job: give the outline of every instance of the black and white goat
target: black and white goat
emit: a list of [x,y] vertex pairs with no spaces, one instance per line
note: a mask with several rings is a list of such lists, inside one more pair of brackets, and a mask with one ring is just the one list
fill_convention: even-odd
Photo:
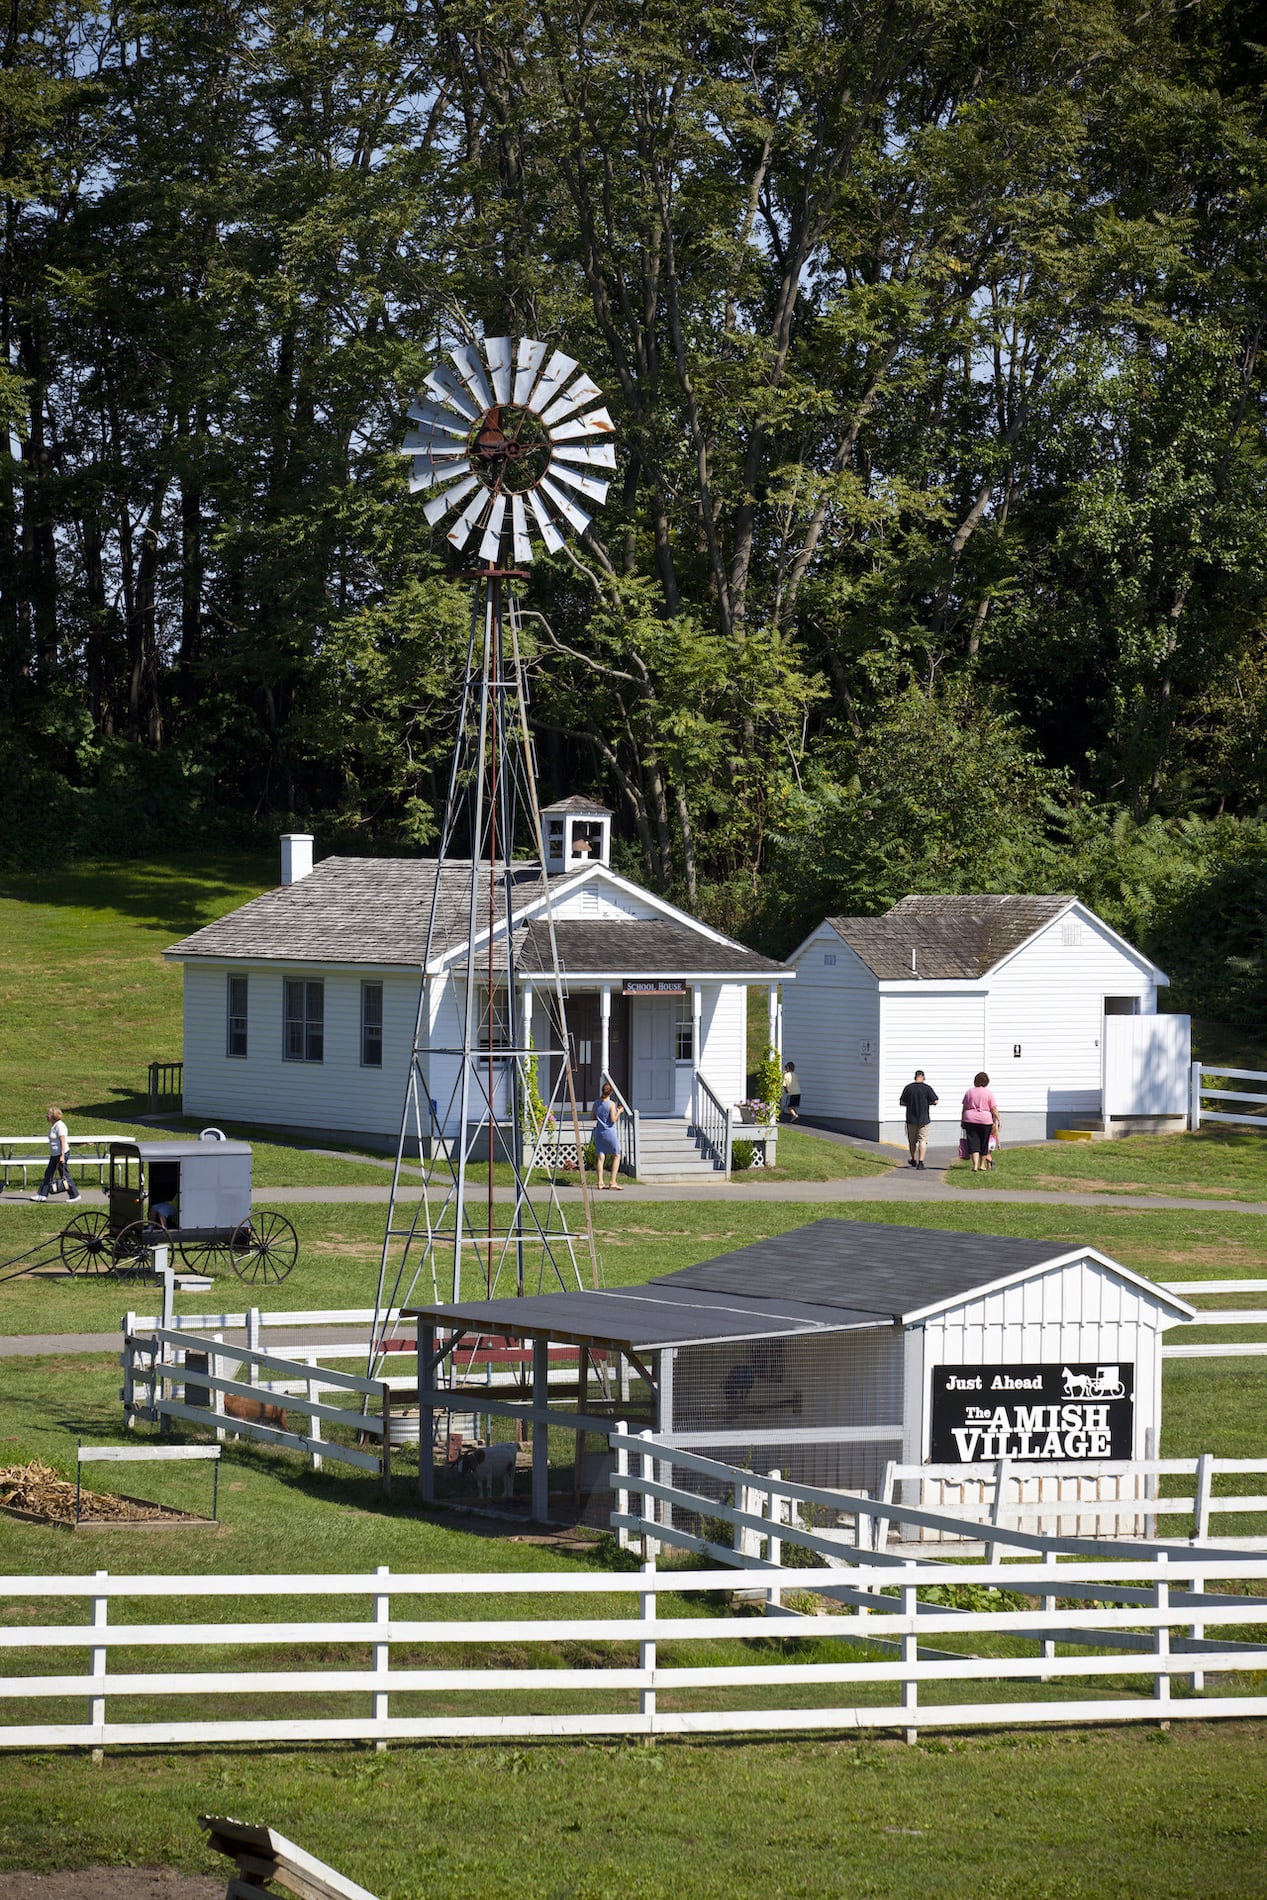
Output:
[[458,1460],[459,1472],[464,1476],[475,1475],[479,1496],[491,1498],[494,1484],[501,1480],[503,1498],[509,1499],[513,1496],[517,1449],[513,1442],[482,1446],[468,1446],[463,1449]]

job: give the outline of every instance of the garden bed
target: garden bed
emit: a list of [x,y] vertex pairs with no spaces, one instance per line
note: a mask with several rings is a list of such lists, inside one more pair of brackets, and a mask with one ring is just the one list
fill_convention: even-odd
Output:
[[0,1512],[24,1522],[69,1529],[88,1528],[99,1530],[114,1527],[150,1528],[171,1525],[216,1527],[214,1520],[165,1505],[120,1494],[102,1493],[84,1489],[78,1492],[75,1483],[60,1476],[53,1468],[37,1460],[30,1463],[0,1468]]

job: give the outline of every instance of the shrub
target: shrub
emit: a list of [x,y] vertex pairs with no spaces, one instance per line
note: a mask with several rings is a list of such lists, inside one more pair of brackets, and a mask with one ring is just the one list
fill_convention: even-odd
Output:
[[752,1166],[755,1154],[755,1145],[751,1140],[737,1139],[732,1142],[731,1155],[732,1171],[738,1172],[749,1170]]

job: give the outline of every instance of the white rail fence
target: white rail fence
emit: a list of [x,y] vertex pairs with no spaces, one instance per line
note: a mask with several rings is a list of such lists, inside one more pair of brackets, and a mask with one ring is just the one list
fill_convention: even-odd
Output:
[[[50,1155],[48,1135],[0,1137],[0,1192],[10,1187],[17,1176],[24,1190],[28,1185],[32,1172],[38,1181],[44,1174]],[[114,1136],[70,1136],[68,1140],[68,1160],[73,1176],[82,1181],[87,1174],[95,1173],[98,1187],[104,1188],[109,1167],[109,1145]]]
[[[1243,1341],[1226,1341],[1210,1343],[1179,1343],[1162,1345],[1162,1359],[1203,1358],[1242,1358],[1267,1356],[1267,1342]],[[1169,1282],[1163,1283],[1169,1291],[1185,1296],[1204,1295],[1267,1294],[1267,1280],[1259,1278]],[[1267,1309],[1233,1309],[1221,1310],[1200,1308],[1196,1325],[1222,1327],[1267,1326]]]
[[[1189,1127],[1195,1131],[1205,1122],[1246,1126],[1267,1134],[1267,1092],[1255,1092],[1213,1085],[1230,1081],[1256,1083],[1267,1089],[1267,1072],[1250,1071],[1217,1065],[1206,1065],[1194,1060],[1190,1069],[1189,1098]],[[1252,1105],[1247,1109],[1206,1108],[1206,1102]]]
[[[392,1390],[389,1381],[335,1370],[306,1368],[291,1357],[225,1341],[221,1333],[208,1336],[159,1327],[143,1333],[125,1332],[120,1358],[123,1369],[122,1400],[126,1421],[157,1422],[170,1430],[169,1421],[179,1420],[212,1429],[219,1441],[231,1433],[267,1444],[308,1453],[315,1470],[327,1459],[375,1474],[390,1491]],[[345,1428],[359,1439],[355,1445],[323,1435],[323,1423]],[[291,1431],[286,1413],[306,1415],[307,1432]],[[250,1414],[225,1410],[229,1397],[247,1402]],[[332,1395],[342,1395],[344,1403],[336,1406],[325,1402]],[[267,1417],[275,1408],[286,1422]]]
[[[882,1502],[915,1504],[962,1514],[966,1525],[960,1535],[992,1539],[996,1527],[1037,1528],[1041,1520],[1056,1521],[1056,1535],[1157,1538],[1159,1520],[1189,1520],[1187,1531],[1177,1527],[1164,1533],[1208,1545],[1257,1548],[1267,1553],[1267,1537],[1210,1536],[1210,1517],[1256,1515],[1267,1519],[1267,1495],[1232,1494],[1216,1489],[1218,1479],[1267,1474],[1267,1459],[1226,1459],[1204,1454],[1195,1459],[1146,1459],[1061,1465],[1025,1464],[1005,1459],[983,1464],[887,1465],[880,1494]],[[1175,1496],[1162,1490],[1161,1479],[1189,1479],[1189,1488]]]
[[[849,1660],[791,1660],[771,1652],[766,1628],[746,1613],[660,1604],[666,1592],[725,1598],[735,1590],[735,1571],[609,1573],[374,1574],[293,1576],[0,1577],[0,1600],[22,1612],[22,1623],[0,1625],[0,1697],[20,1718],[0,1725],[0,1747],[20,1748],[605,1735],[661,1736],[745,1732],[941,1729],[1267,1715],[1267,1697],[1239,1679],[1263,1668],[1265,1603],[1243,1592],[1267,1582],[1267,1559],[1156,1556],[1145,1562],[974,1565],[972,1585],[1006,1591],[997,1609],[956,1610],[919,1593],[965,1583],[962,1565],[858,1565],[843,1592],[837,1570],[773,1571],[780,1585],[842,1596],[829,1614],[797,1620],[798,1634],[845,1640],[861,1652]],[[549,1666],[557,1645],[614,1646],[597,1666]],[[544,1646],[546,1666],[499,1667],[506,1644]],[[230,1610],[227,1620],[172,1621],[169,1608],[202,1602]],[[82,1653],[83,1663],[48,1675],[37,1668],[44,1651]],[[699,1660],[700,1644],[739,1644],[739,1662]],[[403,1698],[444,1697],[447,1708],[401,1710]],[[563,1614],[554,1599],[591,1599],[590,1614]],[[328,1697],[347,1696],[362,1707],[331,1715]],[[340,1614],[348,1598],[366,1601],[363,1616]],[[330,1645],[361,1651],[332,1666]],[[255,1620],[236,1620],[256,1598],[265,1601]],[[166,1668],[149,1660],[156,1649],[183,1666]],[[253,1712],[279,1696],[285,1712]],[[143,1620],[147,1601],[160,1605],[158,1620]],[[197,1699],[187,1719],[169,1710]],[[971,1700],[955,1701],[959,1685],[972,1685]],[[929,1648],[928,1637],[961,1647]],[[675,1664],[681,1644],[696,1652]]]

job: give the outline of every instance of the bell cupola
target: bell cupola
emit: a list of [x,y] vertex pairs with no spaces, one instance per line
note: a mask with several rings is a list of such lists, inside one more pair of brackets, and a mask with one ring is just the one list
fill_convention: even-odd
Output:
[[542,817],[545,839],[546,869],[549,874],[574,872],[596,862],[609,865],[612,812],[593,799],[573,795],[543,808]]

